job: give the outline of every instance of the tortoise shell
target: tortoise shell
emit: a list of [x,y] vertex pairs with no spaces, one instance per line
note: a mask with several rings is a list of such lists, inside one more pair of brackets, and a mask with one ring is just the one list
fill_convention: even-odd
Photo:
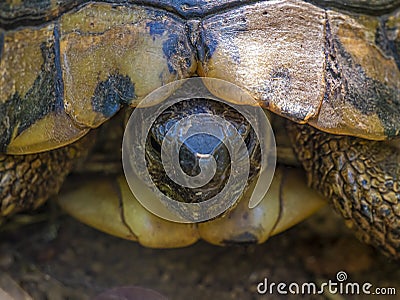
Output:
[[297,0],[277,1],[168,1],[164,0],[95,2],[74,0],[59,2],[44,1],[3,1],[0,5],[0,152],[22,154],[44,151],[70,144],[114,115],[122,105],[134,106],[150,92],[169,82],[197,75],[224,79],[246,89],[261,106],[299,123],[308,123],[323,131],[380,140],[396,137],[400,134],[400,13],[398,0],[377,1],[301,1]]

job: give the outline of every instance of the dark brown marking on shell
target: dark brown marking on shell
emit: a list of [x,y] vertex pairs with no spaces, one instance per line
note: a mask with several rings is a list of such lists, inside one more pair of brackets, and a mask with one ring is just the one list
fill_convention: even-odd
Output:
[[399,7],[399,0],[347,0],[343,1],[333,0],[309,0],[308,2],[312,3],[318,6],[326,8],[337,8],[346,11],[356,12],[365,14],[374,15],[381,15],[392,11]]
[[54,79],[55,86],[54,87],[55,90],[56,104],[54,108],[59,111],[63,108],[64,102],[63,103],[64,91],[64,84],[62,76],[61,58],[60,57],[61,53],[60,52],[60,34],[59,25],[57,22],[54,27],[53,33],[54,39],[54,66],[56,74],[55,78]]
[[39,73],[32,86],[25,95],[21,95],[17,92],[3,103],[0,103],[0,115],[2,119],[0,122],[0,153],[6,152],[7,147],[14,133],[19,134],[50,112],[62,109],[62,101],[60,93],[62,89],[59,85],[62,85],[62,79],[58,78],[58,74],[55,61],[57,58],[54,39],[41,44],[41,50],[44,62]]
[[90,134],[74,144],[58,149],[41,153],[25,155],[10,155],[0,154],[0,216],[9,216],[20,211],[33,210],[45,202],[48,198],[57,194],[65,178],[79,160],[84,158],[93,144],[94,136]]
[[[393,26],[389,26],[387,21],[387,23],[385,25],[387,35],[390,40],[390,46],[394,48],[393,51],[397,53],[397,58],[400,62],[400,22],[398,22]],[[400,10],[397,15],[400,16]],[[400,64],[400,63],[398,64],[399,66]]]
[[353,137],[332,135],[318,131],[307,125],[299,125],[289,124],[289,134],[292,140],[295,150],[307,173],[309,185],[319,191],[330,200],[335,208],[344,218],[347,225],[354,230],[361,240],[378,248],[391,257],[400,259],[400,154],[397,148],[389,146],[386,142],[370,141]]
[[383,124],[385,129],[385,135],[390,136],[397,136],[400,132],[400,90],[391,88],[376,80],[369,78],[361,66],[354,63],[349,55],[339,42],[336,45],[340,59],[338,60],[344,63],[342,66],[343,78],[344,78],[343,87],[345,91],[343,98],[344,101],[350,103],[363,114],[367,115],[376,113]]
[[[400,135],[400,89],[386,85],[384,83],[369,77],[363,67],[355,62],[353,57],[348,53],[338,37],[332,34],[329,19],[327,17],[326,32],[326,91],[324,100],[324,104],[330,105],[333,110],[340,109],[342,105],[348,103],[355,108],[362,114],[367,115],[377,114],[384,127],[384,134],[388,137],[394,137]],[[398,65],[398,51],[393,47],[393,43],[388,40],[384,33],[378,29],[379,47],[395,58]]]
[[400,69],[400,60],[399,45],[400,41],[397,41],[397,45],[395,40],[390,39],[388,36],[388,31],[396,29],[394,28],[390,28],[390,29],[387,27],[387,23],[383,20],[381,19],[377,28],[375,36],[375,43],[387,57],[393,57],[395,60],[398,68]]
[[129,76],[125,76],[118,74],[113,74],[108,76],[107,80],[98,83],[93,96],[92,101],[93,111],[97,112],[102,113],[104,117],[109,118],[115,114],[120,108],[124,104],[128,104],[135,98],[134,85],[131,80]]
[[334,88],[339,85],[341,81],[341,75],[339,71],[339,67],[337,62],[335,59],[335,52],[330,24],[325,13],[326,24],[325,29],[325,36],[326,34],[325,43],[325,51],[326,67],[325,82],[326,88],[324,98],[324,102],[330,104],[329,99],[336,96],[338,92]]

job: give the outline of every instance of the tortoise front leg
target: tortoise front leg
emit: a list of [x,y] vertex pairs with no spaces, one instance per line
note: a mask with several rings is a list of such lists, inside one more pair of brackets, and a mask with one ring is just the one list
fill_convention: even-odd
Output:
[[77,160],[86,156],[93,143],[90,136],[69,146],[54,150],[40,153],[24,155],[12,155],[0,154],[0,218],[7,217],[12,215],[18,212],[31,210],[35,209],[41,205],[50,197],[56,194],[59,190],[66,176],[73,168]]
[[361,240],[378,248],[387,255],[396,259],[400,259],[400,150],[391,143],[379,141],[370,141],[354,137],[333,135],[318,131],[307,125],[289,125],[289,129],[294,148],[308,175],[309,185],[321,192],[325,197],[331,200],[336,210],[343,216],[348,227],[352,228]]

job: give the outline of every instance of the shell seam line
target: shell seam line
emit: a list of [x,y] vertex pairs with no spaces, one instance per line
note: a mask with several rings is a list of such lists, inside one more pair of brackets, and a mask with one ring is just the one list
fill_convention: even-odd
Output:
[[[141,6],[162,10],[173,14],[183,20],[199,19],[203,19],[220,14],[224,13],[232,9],[242,7],[260,2],[270,2],[267,0],[262,1],[258,0],[249,0],[244,2],[240,0],[238,0],[217,6],[210,9],[204,14],[196,12],[188,13],[184,15],[177,9],[172,6],[166,7],[161,4],[155,3],[154,2],[140,1],[133,3],[129,1],[123,1],[121,0],[116,2],[105,0],[97,3],[106,3],[118,6],[118,5]],[[26,15],[18,17],[14,19],[4,19],[0,18],[0,28],[7,30],[14,30],[22,26],[38,25],[38,26],[50,23],[58,19],[63,14],[70,11],[76,10],[94,2],[88,0],[77,3],[73,3],[69,6],[65,7],[56,15],[48,19],[46,13],[39,15],[37,19],[33,19],[26,16]],[[351,13],[373,15],[389,15],[395,12],[400,8],[396,7],[390,7],[386,9],[368,10],[365,12],[359,12],[359,8],[349,7],[347,11],[342,7],[338,7],[332,4],[324,4],[317,1],[309,0],[305,0],[303,1],[317,7],[327,10],[327,9],[341,11],[348,14]],[[40,22],[40,17],[41,17],[47,20],[44,22]]]

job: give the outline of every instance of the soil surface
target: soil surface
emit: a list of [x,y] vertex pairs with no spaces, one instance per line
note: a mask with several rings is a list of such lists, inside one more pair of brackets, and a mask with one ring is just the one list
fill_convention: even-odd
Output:
[[28,225],[1,234],[0,257],[0,299],[18,299],[89,299],[109,289],[124,286],[137,286],[152,289],[171,299],[362,299],[371,298],[364,294],[354,295],[324,292],[324,294],[303,295],[281,294],[275,288],[263,295],[257,292],[257,285],[266,279],[268,283],[287,283],[286,290],[291,282],[300,286],[304,283],[314,283],[318,286],[323,283],[338,282],[336,277],[340,271],[345,272],[348,278],[341,283],[372,283],[369,291],[374,292],[376,287],[396,288],[397,296],[374,296],[375,299],[400,299],[400,264],[389,260],[369,247],[359,243],[328,207],[313,217],[292,229],[271,239],[262,245],[219,247],[200,242],[188,248],[163,250],[145,248],[135,243],[112,237],[90,228],[65,215],[36,224]]

